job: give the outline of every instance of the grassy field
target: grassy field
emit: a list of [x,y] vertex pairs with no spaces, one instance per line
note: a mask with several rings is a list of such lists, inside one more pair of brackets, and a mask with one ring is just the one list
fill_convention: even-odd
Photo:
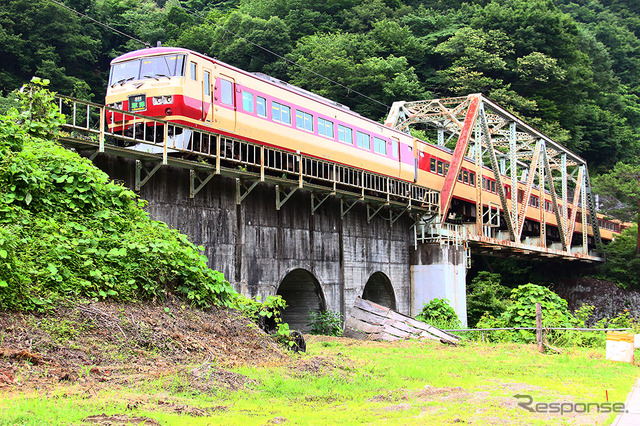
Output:
[[[0,401],[1,425],[82,424],[86,423],[135,424],[144,421],[148,424],[179,425],[236,424],[240,425],[287,424],[445,424],[458,423],[493,424],[609,424],[616,416],[597,412],[556,414],[532,413],[519,406],[515,394],[531,395],[535,402],[606,402],[606,391],[611,402],[624,402],[639,371],[636,365],[609,362],[604,359],[604,349],[566,349],[563,354],[539,354],[532,345],[481,344],[471,343],[458,347],[446,346],[436,342],[398,342],[394,343],[360,342],[348,339],[308,336],[308,353],[292,356],[287,361],[265,366],[242,366],[224,369],[214,362],[180,367],[161,365],[156,368],[137,370],[132,364],[123,370],[119,380],[85,381],[92,372],[89,365],[74,383],[63,382],[51,387],[19,389],[0,388],[3,397]],[[15,377],[18,382],[28,382],[43,372],[31,371],[26,364]]]

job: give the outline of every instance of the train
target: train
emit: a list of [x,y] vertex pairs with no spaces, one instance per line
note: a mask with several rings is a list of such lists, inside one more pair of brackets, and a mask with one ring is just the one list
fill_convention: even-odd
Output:
[[[107,106],[106,121],[110,132],[135,132],[134,125],[115,109],[169,121],[251,142],[274,147],[341,164],[434,189],[442,188],[453,154],[450,149],[419,140],[406,133],[362,116],[343,105],[265,74],[248,72],[194,51],[176,47],[153,47],[129,52],[112,60],[105,102]],[[475,223],[475,165],[471,159],[465,158],[456,184],[450,209],[450,218],[460,223]],[[528,201],[523,238],[537,236],[541,218],[546,222],[548,245],[560,240],[550,194],[534,188]],[[482,201],[487,207],[500,204],[494,172],[484,166],[482,181]],[[603,241],[611,241],[622,231],[624,223],[597,215]],[[509,199],[512,186],[509,176],[501,175]],[[525,183],[519,182],[518,204],[523,203]],[[575,225],[574,238],[583,231],[579,219]],[[592,243],[592,230],[587,230]]]

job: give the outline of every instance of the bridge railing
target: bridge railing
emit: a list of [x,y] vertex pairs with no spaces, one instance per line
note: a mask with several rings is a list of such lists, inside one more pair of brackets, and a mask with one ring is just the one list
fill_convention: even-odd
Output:
[[[110,147],[128,151],[134,156],[136,152],[147,161],[152,155],[167,165],[173,158],[190,159],[198,163],[200,169],[209,167],[217,174],[257,178],[300,187],[308,186],[332,192],[391,205],[404,206],[424,212],[437,212],[439,203],[439,191],[383,175],[281,149],[271,147],[196,128],[121,110],[111,107],[63,96],[58,96],[59,111],[67,117],[67,123],[62,127],[70,133],[62,138],[79,146],[97,148],[96,152],[110,151]],[[113,119],[107,124],[107,111]]]

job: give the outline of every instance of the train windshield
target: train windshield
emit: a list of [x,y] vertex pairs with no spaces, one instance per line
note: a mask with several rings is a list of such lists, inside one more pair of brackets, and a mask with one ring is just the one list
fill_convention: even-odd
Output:
[[138,58],[122,62],[112,65],[111,70],[110,85],[122,84],[128,81],[135,80],[153,79],[158,80],[175,76],[184,76],[184,71],[185,55],[177,54],[154,56]]

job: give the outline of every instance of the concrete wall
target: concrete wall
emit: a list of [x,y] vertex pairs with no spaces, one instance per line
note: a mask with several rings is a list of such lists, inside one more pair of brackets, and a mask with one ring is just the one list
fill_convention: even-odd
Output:
[[464,247],[436,244],[421,244],[413,255],[411,270],[411,277],[413,285],[412,310],[411,315],[415,316],[422,310],[423,304],[437,298],[448,299],[462,323],[463,327],[467,325],[466,293],[466,263]]
[[[357,296],[361,296],[368,280],[376,272],[382,272],[391,282],[398,311],[409,314],[411,301],[411,272],[409,266],[413,249],[412,220],[404,215],[391,228],[388,221],[378,217],[367,223],[365,206],[358,204],[341,220],[339,200],[332,196],[311,216],[310,195],[306,190],[298,190],[278,212],[275,206],[275,190],[273,186],[259,184],[240,205],[236,205],[235,180],[218,176],[213,178],[195,198],[189,198],[189,171],[165,166],[158,171],[141,190],[140,196],[149,202],[148,210],[152,218],[163,221],[184,233],[197,245],[203,245],[211,267],[221,271],[237,290],[248,296],[259,296],[275,295],[282,281],[289,272],[301,268],[310,272],[321,286],[328,309],[345,313],[352,305]],[[114,179],[124,182],[126,186],[133,188],[135,175],[135,162],[127,159],[103,156],[98,156],[94,162]]]

